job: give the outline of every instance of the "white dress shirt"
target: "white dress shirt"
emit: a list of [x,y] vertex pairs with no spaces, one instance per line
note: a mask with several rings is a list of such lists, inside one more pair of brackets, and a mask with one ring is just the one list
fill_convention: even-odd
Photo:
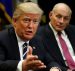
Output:
[[[64,40],[66,43],[68,47],[68,49],[74,61],[75,61],[75,55],[71,44],[67,35],[64,30],[62,31],[60,32],[62,32],[61,36]],[[50,22],[49,24],[53,32],[58,44],[59,48],[64,59],[66,64],[67,64],[66,61],[66,60],[63,53],[60,42],[59,41],[57,33],[52,26]]]
[[[17,67],[17,71],[22,71],[22,67],[23,57],[23,44],[26,42],[29,46],[29,41],[24,41],[19,38],[17,34],[16,35],[17,39],[19,48],[20,56],[20,62],[19,62]],[[27,49],[28,51],[28,48]]]

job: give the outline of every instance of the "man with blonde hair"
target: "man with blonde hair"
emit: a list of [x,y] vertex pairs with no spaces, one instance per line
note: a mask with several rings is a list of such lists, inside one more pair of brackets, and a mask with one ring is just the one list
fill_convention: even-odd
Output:
[[[49,71],[51,67],[53,66],[53,67],[58,65],[59,66],[58,64],[53,61],[53,60],[47,53],[43,47],[42,42],[41,42],[39,37],[37,36],[35,36],[35,34],[37,30],[39,23],[41,19],[41,17],[43,13],[43,12],[39,7],[37,4],[30,2],[25,2],[27,3],[22,3],[18,5],[13,14],[12,21],[12,23],[13,27],[9,27],[9,28],[1,32],[0,33],[0,71]],[[53,69],[53,68],[51,69],[52,71]],[[56,71],[58,70],[57,68]]]

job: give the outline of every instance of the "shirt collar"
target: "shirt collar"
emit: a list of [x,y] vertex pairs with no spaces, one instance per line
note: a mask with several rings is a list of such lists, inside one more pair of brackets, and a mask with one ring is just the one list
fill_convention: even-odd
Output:
[[[51,24],[51,22],[49,22],[49,25],[53,32],[54,32],[55,36],[57,36],[57,32],[53,27]],[[61,35],[66,36],[66,34],[64,30],[60,32],[63,34]]]
[[29,46],[29,41],[23,41],[16,33],[17,41],[18,41],[18,45],[22,45],[21,46],[26,42]]

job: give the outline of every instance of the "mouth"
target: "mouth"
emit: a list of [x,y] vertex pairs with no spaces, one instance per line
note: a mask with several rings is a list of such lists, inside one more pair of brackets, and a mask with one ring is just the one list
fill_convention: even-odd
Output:
[[63,28],[63,26],[57,25],[58,28]]
[[34,33],[31,31],[26,31],[26,35],[32,35]]

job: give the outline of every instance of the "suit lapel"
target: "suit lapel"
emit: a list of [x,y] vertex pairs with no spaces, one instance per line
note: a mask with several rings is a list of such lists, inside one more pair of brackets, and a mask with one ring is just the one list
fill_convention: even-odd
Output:
[[38,42],[35,36],[34,38],[29,41],[29,45],[33,48],[33,50],[37,49],[38,44],[36,43]]
[[9,33],[10,37],[9,35],[11,41],[10,45],[12,45],[12,50],[15,52],[12,52],[16,54],[15,55],[14,54],[15,58],[20,59],[20,56],[18,44],[17,40],[14,29],[12,28],[9,29]]
[[45,38],[44,36],[45,40],[43,41],[47,42],[47,44],[45,43],[47,47],[46,46],[47,50],[51,53],[49,54],[53,54],[51,55],[56,59],[57,59],[58,62],[60,60],[63,64],[64,61],[62,57],[62,55],[58,46],[57,42],[53,33],[53,32],[49,26],[48,24],[45,29],[45,33],[47,34],[43,34],[47,36]]

